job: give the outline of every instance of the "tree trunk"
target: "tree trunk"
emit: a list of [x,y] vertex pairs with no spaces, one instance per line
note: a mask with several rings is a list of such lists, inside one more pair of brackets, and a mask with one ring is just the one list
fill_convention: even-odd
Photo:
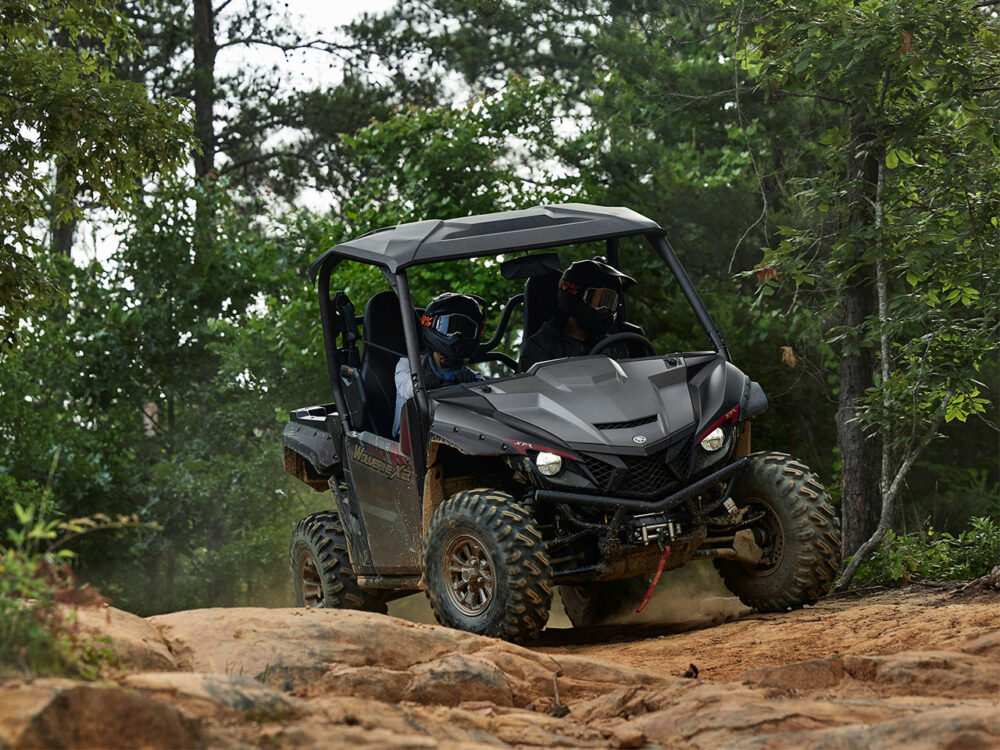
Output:
[[[863,428],[856,420],[856,407],[866,390],[873,385],[872,371],[873,363],[872,350],[868,347],[858,347],[852,353],[850,344],[845,344],[840,371],[840,389],[837,422],[838,443],[842,460],[842,551],[845,558],[853,554],[872,534],[877,524],[879,503],[878,466],[879,447],[875,439],[865,436]],[[871,285],[869,279],[858,274],[851,278],[851,284],[843,291],[844,324],[849,327],[859,327],[871,311]]]
[[[840,373],[840,389],[837,419],[838,442],[842,460],[842,550],[844,558],[853,555],[873,534],[878,524],[880,504],[879,467],[880,448],[876,439],[866,436],[856,417],[856,410],[867,389],[873,386],[874,353],[871,347],[863,342],[862,326],[874,312],[873,269],[870,264],[860,265],[864,249],[856,246],[852,264],[855,268],[842,290],[843,325],[850,331],[844,345]],[[860,104],[852,114],[852,146],[847,175],[854,185],[849,223],[851,230],[874,224],[873,208],[877,198],[877,182],[880,157],[877,138]]]
[[72,249],[77,222],[74,218],[60,220],[60,214],[73,203],[74,177],[62,160],[57,158],[55,165],[55,182],[52,201],[50,229],[51,237],[51,254],[71,258]]
[[[891,374],[891,360],[890,355],[888,281],[886,268],[885,249],[881,233],[884,223],[884,207],[883,196],[885,177],[885,168],[884,159],[880,159],[878,167],[878,177],[875,208],[875,225],[879,232],[876,265],[876,285],[878,308],[881,380],[883,391],[883,406],[888,414],[889,405],[888,384]],[[881,451],[880,492],[882,505],[880,523],[880,529],[883,519],[887,519],[888,529],[893,527],[895,520],[895,501],[889,499],[892,456],[892,430],[885,426],[881,436]]]
[[[75,175],[67,166],[64,159],[57,156],[54,163],[55,171],[54,182],[50,208],[50,251],[53,255],[71,258],[72,248],[77,222],[74,218],[64,220],[60,217],[64,210],[72,206],[75,196]],[[65,31],[57,30],[55,34],[55,40],[58,45],[79,52],[79,44],[71,42]]]
[[51,250],[53,254],[70,258],[72,257],[72,250],[76,226],[76,220],[71,220],[55,225],[52,231],[52,241]]
[[[194,153],[194,164],[197,177],[206,187],[215,177],[215,150],[214,115],[215,85],[214,66],[218,49],[215,37],[215,22],[212,0],[194,0],[193,28],[194,40],[193,97],[195,111],[195,134],[200,150]],[[199,248],[211,244],[214,238],[214,228],[215,210],[213,201],[210,195],[203,193],[196,198],[194,251],[197,255]]]
[[215,37],[214,14],[211,0],[194,0],[193,27],[194,44],[193,89],[193,100],[195,111],[195,134],[201,152],[194,154],[195,171],[198,177],[204,177],[214,172],[215,164],[214,104],[215,94],[215,84],[214,67],[218,49]]

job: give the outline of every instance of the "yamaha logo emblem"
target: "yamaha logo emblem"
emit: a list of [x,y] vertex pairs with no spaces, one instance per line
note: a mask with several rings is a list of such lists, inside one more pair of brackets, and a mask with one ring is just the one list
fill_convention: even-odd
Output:
[[641,435],[636,435],[632,438],[634,443],[640,444],[645,443],[647,439],[645,436]]

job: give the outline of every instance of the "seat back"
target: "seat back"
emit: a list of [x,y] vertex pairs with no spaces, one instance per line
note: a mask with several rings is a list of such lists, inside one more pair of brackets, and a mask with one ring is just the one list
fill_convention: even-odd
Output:
[[362,338],[363,348],[361,375],[365,393],[368,421],[372,430],[381,436],[390,437],[394,418],[396,391],[394,374],[399,358],[406,356],[405,340],[398,299],[393,291],[382,291],[372,296],[365,307]]
[[525,283],[524,292],[524,314],[525,318],[523,340],[527,340],[532,335],[537,332],[543,323],[557,314],[558,310],[557,296],[558,288],[558,282],[561,277],[561,272],[555,271],[529,277]]

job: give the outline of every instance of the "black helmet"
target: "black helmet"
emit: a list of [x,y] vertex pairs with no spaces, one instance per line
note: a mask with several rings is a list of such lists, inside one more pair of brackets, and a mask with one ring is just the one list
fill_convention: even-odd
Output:
[[563,274],[558,283],[557,303],[559,307],[565,314],[574,318],[585,330],[595,333],[605,333],[613,328],[622,294],[635,283],[634,279],[622,273],[606,263],[596,260],[575,261]]
[[421,329],[423,341],[431,350],[439,352],[450,360],[463,360],[472,356],[478,347],[483,330],[484,316],[480,298],[470,295],[447,292],[434,298],[427,306],[421,319]]

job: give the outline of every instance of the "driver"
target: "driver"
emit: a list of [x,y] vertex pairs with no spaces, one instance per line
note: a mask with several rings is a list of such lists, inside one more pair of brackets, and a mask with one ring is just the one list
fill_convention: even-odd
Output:
[[[556,316],[542,324],[538,331],[527,339],[522,348],[519,363],[522,372],[541,361],[566,357],[586,355],[604,338],[615,331],[620,301],[625,291],[636,281],[608,264],[597,260],[576,261],[563,273],[558,284],[557,301],[559,310]],[[602,352],[611,358],[628,356],[624,345],[613,345]]]
[[[484,379],[466,365],[466,360],[475,353],[483,333],[484,317],[480,298],[470,295],[447,292],[434,298],[427,306],[421,319],[421,337],[426,349],[419,357],[419,366],[424,388],[429,389]],[[398,362],[395,371],[396,396],[395,413],[392,434],[395,439],[399,436],[402,407],[406,400],[413,396],[413,385],[407,357],[403,357]]]

